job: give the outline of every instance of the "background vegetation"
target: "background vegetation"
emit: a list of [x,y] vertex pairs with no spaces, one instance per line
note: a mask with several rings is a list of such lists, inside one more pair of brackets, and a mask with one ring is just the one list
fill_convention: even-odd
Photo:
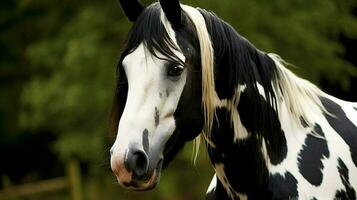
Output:
[[[0,176],[9,180],[14,184],[18,184],[56,177],[64,174],[64,164],[68,159],[75,158],[81,162],[83,188],[85,199],[167,199],[171,200],[192,199],[202,199],[212,175],[210,164],[204,151],[202,151],[196,167],[192,164],[190,144],[186,148],[163,174],[159,185],[155,190],[144,193],[127,192],[117,186],[110,170],[108,151],[115,137],[108,134],[107,127],[115,82],[115,66],[124,40],[131,24],[123,14],[116,0],[106,1],[93,0],[61,1],[35,0],[1,0],[0,5],[0,168]],[[183,3],[211,10],[228,22],[260,49],[269,52],[275,52],[298,67],[292,70],[316,83],[330,93],[345,99],[357,101],[356,94],[357,58],[357,2],[353,0],[273,0],[269,1],[251,0],[207,0],[203,1],[183,0]],[[29,199],[69,199],[69,194],[64,191],[46,196],[37,196]],[[147,4],[152,1],[143,1]]]

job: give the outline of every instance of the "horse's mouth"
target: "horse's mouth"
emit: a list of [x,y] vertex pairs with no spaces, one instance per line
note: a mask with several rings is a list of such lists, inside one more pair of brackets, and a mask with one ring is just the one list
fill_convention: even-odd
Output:
[[123,182],[117,177],[119,184],[123,186],[124,188],[136,191],[144,191],[152,189],[156,186],[159,181],[161,173],[161,171],[163,160],[161,159],[158,163],[156,168],[147,174],[144,176],[146,177],[136,178],[132,176],[132,178],[130,182]]

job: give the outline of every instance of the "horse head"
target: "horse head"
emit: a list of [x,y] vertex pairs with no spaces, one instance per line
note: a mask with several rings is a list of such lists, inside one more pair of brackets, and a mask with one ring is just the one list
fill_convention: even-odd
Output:
[[[111,149],[111,167],[119,183],[124,187],[136,190],[147,190],[153,188],[159,180],[161,169],[166,166],[184,145],[188,141],[192,140],[200,134],[204,125],[204,116],[202,106],[202,74],[201,43],[196,31],[197,27],[184,10],[190,9],[199,16],[198,11],[188,7],[183,9],[179,2],[163,0],[146,7],[136,0],[120,0],[124,12],[134,24],[128,35],[123,52],[119,61],[117,70],[118,74],[117,85],[113,109],[114,115],[113,125],[117,134],[115,142]],[[200,22],[204,23],[203,16]]]

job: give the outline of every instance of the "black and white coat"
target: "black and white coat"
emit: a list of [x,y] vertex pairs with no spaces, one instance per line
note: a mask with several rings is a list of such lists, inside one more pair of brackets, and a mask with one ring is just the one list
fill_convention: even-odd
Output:
[[202,9],[181,5],[176,1],[161,1],[145,8],[140,3],[122,0],[121,4],[128,16],[134,23],[118,66],[118,86],[114,107],[114,123],[117,133],[117,138],[111,150],[111,165],[119,183],[125,187],[138,190],[146,190],[155,186],[160,175],[162,165],[166,166],[182,147],[185,142],[193,139],[203,132],[211,162],[216,172],[207,192],[206,199],[357,199],[357,104],[343,101],[326,94],[309,82],[298,77],[286,68],[286,63],[275,54],[267,54],[257,49],[231,27],[212,13]]

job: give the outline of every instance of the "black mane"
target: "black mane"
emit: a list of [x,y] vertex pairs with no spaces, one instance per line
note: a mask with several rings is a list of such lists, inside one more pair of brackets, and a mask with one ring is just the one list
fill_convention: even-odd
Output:
[[[251,127],[257,127],[265,125],[268,130],[274,129],[274,127],[267,127],[272,125],[270,113],[263,115],[266,111],[266,103],[274,109],[276,110],[276,97],[273,89],[272,82],[278,79],[277,68],[274,62],[266,53],[259,50],[246,39],[240,35],[234,28],[211,12],[199,8],[199,10],[205,19],[208,31],[210,33],[214,51],[215,59],[215,81],[216,91],[220,99],[231,99],[234,95],[238,85],[246,85],[246,89],[250,99],[255,101],[250,103],[256,105],[256,112],[259,113],[260,119],[253,120],[257,122]],[[257,87],[258,82],[264,89],[266,100],[262,99]]]
[[216,80],[217,88],[221,89],[224,88],[224,91],[216,91],[221,99],[233,97],[233,92],[237,87],[238,84],[248,84],[253,87],[257,81],[268,91],[266,91],[268,95],[273,97],[273,92],[271,82],[276,76],[276,66],[272,59],[265,53],[259,50],[237,32],[234,28],[211,12],[209,12],[203,9],[199,9],[199,10],[205,19],[208,31],[210,34],[212,39],[213,47],[215,54],[215,72],[220,73],[223,69],[227,75],[228,73],[230,77],[222,77],[221,74],[215,74],[215,78],[224,80],[225,81]]

